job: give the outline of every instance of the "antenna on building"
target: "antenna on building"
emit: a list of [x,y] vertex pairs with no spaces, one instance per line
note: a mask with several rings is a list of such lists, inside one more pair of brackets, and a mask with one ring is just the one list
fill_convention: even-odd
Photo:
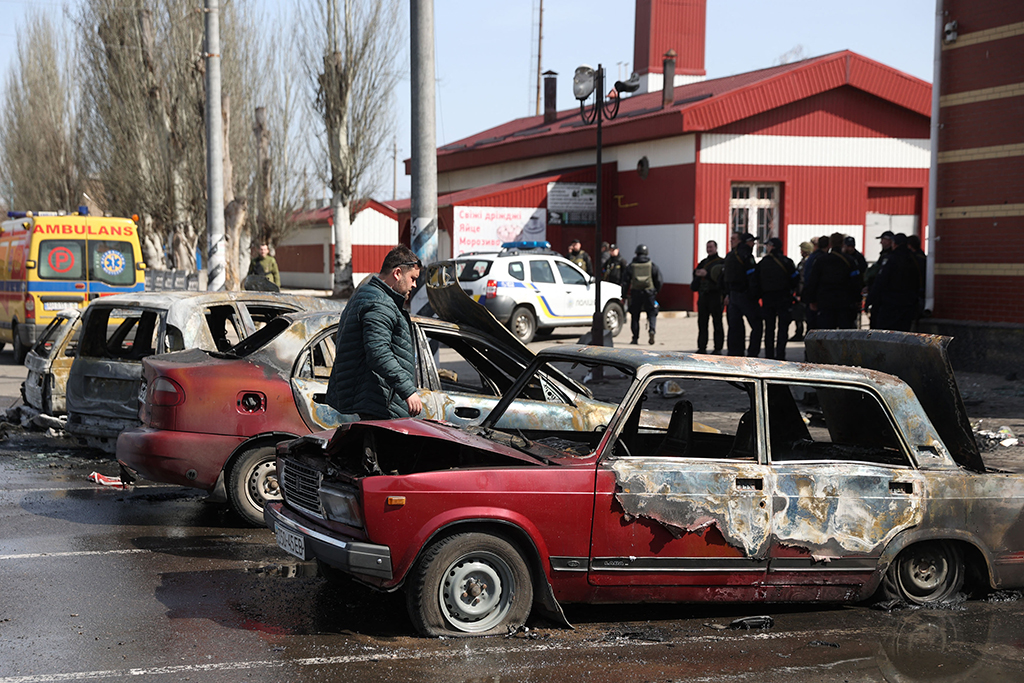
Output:
[[[531,51],[531,75],[535,80],[535,93],[534,97],[535,109],[534,115],[539,116],[542,110],[541,90],[542,78],[542,55],[543,33],[543,0],[539,0],[538,15],[538,19],[535,24],[531,23],[531,29],[536,27],[536,33],[537,41],[535,54]],[[532,44],[533,31],[531,30],[531,42]]]

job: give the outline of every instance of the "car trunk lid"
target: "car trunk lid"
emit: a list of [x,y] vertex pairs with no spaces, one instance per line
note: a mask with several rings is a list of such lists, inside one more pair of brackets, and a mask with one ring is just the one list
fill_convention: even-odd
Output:
[[946,350],[952,337],[877,330],[815,330],[806,336],[805,342],[808,360],[817,363],[857,366],[879,371],[899,377],[912,388],[953,458],[962,467],[981,472],[985,469]]

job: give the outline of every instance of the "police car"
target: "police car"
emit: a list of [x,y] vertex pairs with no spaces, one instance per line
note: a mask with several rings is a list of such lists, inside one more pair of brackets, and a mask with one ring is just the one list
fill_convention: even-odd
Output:
[[[595,309],[595,279],[551,249],[549,242],[510,242],[503,244],[500,252],[476,252],[464,254],[455,259],[457,277],[464,291],[484,306],[518,338],[524,343],[530,342],[538,332],[543,333],[562,326],[591,326]],[[617,337],[624,325],[625,313],[619,300],[621,293],[620,285],[602,282],[601,297],[605,328]]]

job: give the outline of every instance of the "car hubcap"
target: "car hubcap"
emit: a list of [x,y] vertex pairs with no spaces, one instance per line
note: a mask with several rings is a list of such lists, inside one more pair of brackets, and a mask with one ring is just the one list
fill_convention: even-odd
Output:
[[506,564],[497,556],[488,553],[466,556],[453,563],[446,572],[439,591],[439,597],[442,610],[448,622],[456,629],[467,632],[480,632],[490,630],[505,617],[511,605],[510,597],[513,591],[514,581]]
[[914,559],[909,565],[909,577],[911,586],[917,593],[926,594],[935,590],[945,582],[948,570],[946,563],[943,558],[930,555],[926,555]]
[[281,495],[277,477],[276,465],[272,459],[259,464],[254,468],[248,481],[248,489],[251,500],[255,506],[262,508],[265,501],[274,500],[281,500]]

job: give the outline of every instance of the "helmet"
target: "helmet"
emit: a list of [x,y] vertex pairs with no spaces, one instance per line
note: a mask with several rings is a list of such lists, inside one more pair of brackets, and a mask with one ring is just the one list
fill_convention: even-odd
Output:
[[635,255],[643,255],[645,256],[649,254],[648,247],[644,244],[640,244],[636,246]]

